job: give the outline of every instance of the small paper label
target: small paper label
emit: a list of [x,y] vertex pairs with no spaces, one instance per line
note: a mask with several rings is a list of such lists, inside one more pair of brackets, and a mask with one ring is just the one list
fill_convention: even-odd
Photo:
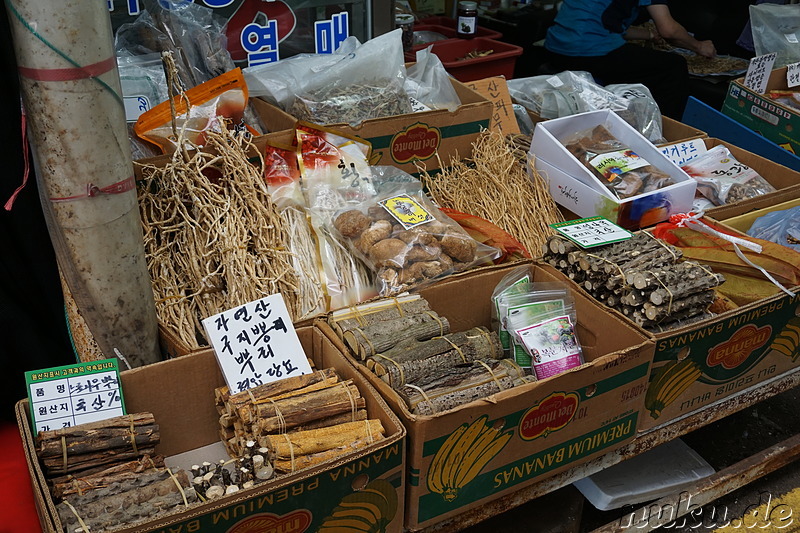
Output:
[[413,198],[407,195],[400,195],[382,200],[378,203],[387,211],[407,230],[434,220],[433,216]]
[[107,419],[126,414],[120,383],[118,367],[116,358],[40,370],[24,372],[28,391],[34,436],[40,431],[49,431]]
[[310,373],[312,369],[304,352],[281,294],[274,294],[206,318],[202,321],[231,393],[238,393],[259,385],[298,375]]
[[597,216],[588,218],[580,219],[558,223],[549,225],[555,230],[582,248],[589,248],[626,240],[631,238],[632,234],[609,220],[602,217]]
[[785,36],[786,40],[790,43],[795,44],[799,42],[798,39],[797,35],[794,33],[788,33],[790,34],[785,34]]
[[127,122],[136,122],[141,114],[151,109],[152,106],[150,100],[147,96],[140,95],[138,96],[124,96],[123,100],[124,104],[126,119]]
[[800,85],[800,63],[794,63],[787,66],[787,87],[791,88]]
[[707,151],[704,141],[701,139],[693,139],[691,140],[682,142],[659,147],[662,154],[678,166],[681,166]]
[[413,97],[409,96],[409,101],[411,105],[412,112],[420,112],[429,111],[432,109],[426,105]]
[[639,156],[631,150],[622,150],[598,155],[588,161],[608,182],[613,181],[623,174],[629,171],[649,165],[649,162]]
[[547,79],[547,81],[549,84],[555,88],[559,88],[565,84],[561,81],[561,79],[556,76],[553,76]]
[[744,85],[758,94],[764,94],[766,90],[770,73],[778,53],[773,53],[757,56],[751,59],[748,68],[744,81]]

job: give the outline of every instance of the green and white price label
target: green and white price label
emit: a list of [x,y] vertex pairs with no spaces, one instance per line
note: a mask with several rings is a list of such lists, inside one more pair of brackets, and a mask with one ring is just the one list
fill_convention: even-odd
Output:
[[30,404],[34,436],[39,432],[65,428],[85,423],[103,420],[126,414],[120,381],[117,359],[102,360],[35,371],[26,372],[25,376]]
[[632,238],[632,233],[617,225],[604,217],[597,216],[593,217],[552,224],[549,225],[558,232],[582,248],[589,248],[609,244],[626,240]]

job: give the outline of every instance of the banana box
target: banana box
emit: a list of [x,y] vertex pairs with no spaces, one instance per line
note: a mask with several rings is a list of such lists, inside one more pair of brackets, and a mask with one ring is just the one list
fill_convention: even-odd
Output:
[[[586,295],[573,291],[577,313],[577,333],[586,363],[559,375],[513,388],[434,415],[414,415],[394,390],[360,363],[355,363],[400,417],[408,431],[407,478],[405,528],[413,531],[435,525],[438,530],[454,530],[465,526],[465,513],[481,516],[481,507],[610,451],[630,441],[636,434],[654,346],[649,338]],[[513,268],[528,263],[534,282],[561,281],[559,273],[549,267],[528,262],[481,269],[452,277],[418,291],[436,313],[448,319],[451,332],[464,331],[476,326],[491,327],[491,297],[494,287]],[[319,324],[344,349],[345,345],[328,324]]]
[[[702,321],[692,323],[677,329],[655,334],[655,352],[653,366],[646,393],[640,425],[640,430],[649,430],[709,407],[722,400],[800,369],[800,291],[797,285],[783,281],[789,293],[782,291],[755,272],[747,275],[743,262],[740,267],[720,265],[714,269],[731,279],[749,275],[754,279],[742,278],[741,289],[756,295],[763,292],[770,295]],[[748,256],[756,263],[761,263],[772,270],[767,260],[800,266],[800,254],[791,249],[777,245],[761,252],[771,257],[759,260],[756,253]],[[747,238],[745,234],[722,223],[722,229],[731,234]]]
[[[291,533],[349,531],[382,531],[399,533],[403,530],[405,457],[405,428],[374,389],[352,366],[326,336],[314,327],[299,327],[297,332],[305,352],[318,368],[334,368],[343,379],[352,379],[365,399],[368,418],[380,420],[385,430],[386,438],[318,466],[280,475],[254,487],[186,508],[150,521],[131,525],[121,524],[113,530],[122,533],[263,533],[272,532]],[[167,465],[214,462],[227,457],[220,442],[219,415],[215,407],[214,389],[225,384],[213,351],[207,350],[120,373],[128,413],[151,411],[160,429],[161,440],[155,452],[165,456]],[[60,533],[64,530],[35,454],[35,442],[31,432],[28,400],[21,400],[15,408],[34,490],[34,498],[43,532]],[[198,456],[207,450],[216,452],[202,458]],[[186,455],[194,455],[187,463]]]

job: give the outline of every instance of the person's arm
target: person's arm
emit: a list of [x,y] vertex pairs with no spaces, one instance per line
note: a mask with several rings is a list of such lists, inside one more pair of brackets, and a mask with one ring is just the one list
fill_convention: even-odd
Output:
[[689,49],[702,56],[712,58],[716,56],[716,50],[712,41],[708,40],[700,41],[696,39],[688,33],[686,29],[672,17],[667,5],[663,4],[654,4],[647,7],[647,11],[653,20],[661,37],[671,44],[683,48]]
[[627,29],[623,35],[624,39],[628,40],[632,40],[651,41],[656,39],[656,33],[649,29],[642,26],[632,26]]

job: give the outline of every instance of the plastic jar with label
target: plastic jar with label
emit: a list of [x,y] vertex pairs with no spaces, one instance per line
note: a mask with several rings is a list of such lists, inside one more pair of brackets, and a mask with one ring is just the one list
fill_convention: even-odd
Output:
[[471,38],[476,35],[477,27],[477,2],[473,1],[458,1],[457,16],[457,36],[461,38]]

